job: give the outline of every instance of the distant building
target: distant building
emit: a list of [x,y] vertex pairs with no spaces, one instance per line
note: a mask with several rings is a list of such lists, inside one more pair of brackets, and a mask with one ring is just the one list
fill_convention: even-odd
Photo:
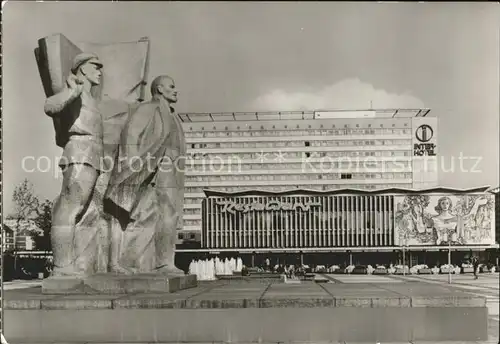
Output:
[[410,265],[446,263],[449,244],[454,248],[453,260],[459,262],[472,252],[495,249],[495,199],[485,186],[466,190],[438,187],[438,119],[429,115],[430,109],[371,109],[365,110],[235,113],[180,113],[187,143],[184,226],[178,233],[178,252],[191,255],[240,255],[248,266],[266,259],[295,263],[299,261],[309,264],[340,264],[350,260],[364,264],[398,262],[404,246]]
[[6,219],[3,223],[2,231],[3,241],[3,250],[5,251],[9,250],[24,251],[29,251],[35,249],[33,240],[30,234],[34,231],[44,234],[36,225],[33,220],[23,220],[19,221],[16,219]]
[[4,224],[2,228],[2,241],[3,249],[4,253],[6,251],[13,250],[15,246],[14,241],[14,230],[13,230],[8,226]]

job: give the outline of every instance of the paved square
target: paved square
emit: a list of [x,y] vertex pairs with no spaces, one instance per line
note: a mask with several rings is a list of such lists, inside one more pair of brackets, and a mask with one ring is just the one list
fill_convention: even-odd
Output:
[[448,275],[444,274],[432,275],[412,275],[401,279],[408,281],[421,281],[426,283],[444,286],[451,289],[463,291],[476,295],[485,297],[487,301],[487,305],[490,319],[497,322],[500,320],[499,315],[499,310],[500,282],[498,273],[486,273],[480,274],[478,280],[474,279],[472,274],[451,275],[451,284],[448,284]]
[[350,275],[332,274],[328,274],[327,277],[337,283],[365,283],[363,284],[370,283],[402,283],[403,281],[399,279],[389,277],[380,275]]

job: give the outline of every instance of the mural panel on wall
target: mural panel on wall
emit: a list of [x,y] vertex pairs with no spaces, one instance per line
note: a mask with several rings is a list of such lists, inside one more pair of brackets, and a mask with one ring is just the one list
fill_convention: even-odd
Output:
[[489,194],[473,195],[412,195],[395,197],[396,212],[395,221],[395,244],[412,246],[425,245],[435,246],[462,245],[485,245],[494,244],[495,222],[494,196]]

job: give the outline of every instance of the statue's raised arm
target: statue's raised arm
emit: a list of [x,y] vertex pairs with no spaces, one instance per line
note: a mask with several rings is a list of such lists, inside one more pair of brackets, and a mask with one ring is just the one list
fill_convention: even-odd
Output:
[[47,98],[44,107],[44,111],[48,116],[53,117],[63,114],[63,111],[80,96],[83,90],[84,86],[82,85],[85,83],[74,74],[72,72],[68,77],[66,81],[66,87],[58,93],[52,96]]

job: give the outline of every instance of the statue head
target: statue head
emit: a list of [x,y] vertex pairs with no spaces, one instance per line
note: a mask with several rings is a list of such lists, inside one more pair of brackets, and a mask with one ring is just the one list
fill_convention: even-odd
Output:
[[103,64],[99,60],[98,55],[91,53],[81,53],[74,58],[72,67],[71,72],[77,76],[81,80],[85,83],[87,81],[91,86],[95,86],[101,84],[102,70]]
[[153,99],[158,100],[163,98],[169,103],[177,103],[177,91],[175,87],[175,82],[171,77],[166,75],[156,77],[151,84],[151,92]]

